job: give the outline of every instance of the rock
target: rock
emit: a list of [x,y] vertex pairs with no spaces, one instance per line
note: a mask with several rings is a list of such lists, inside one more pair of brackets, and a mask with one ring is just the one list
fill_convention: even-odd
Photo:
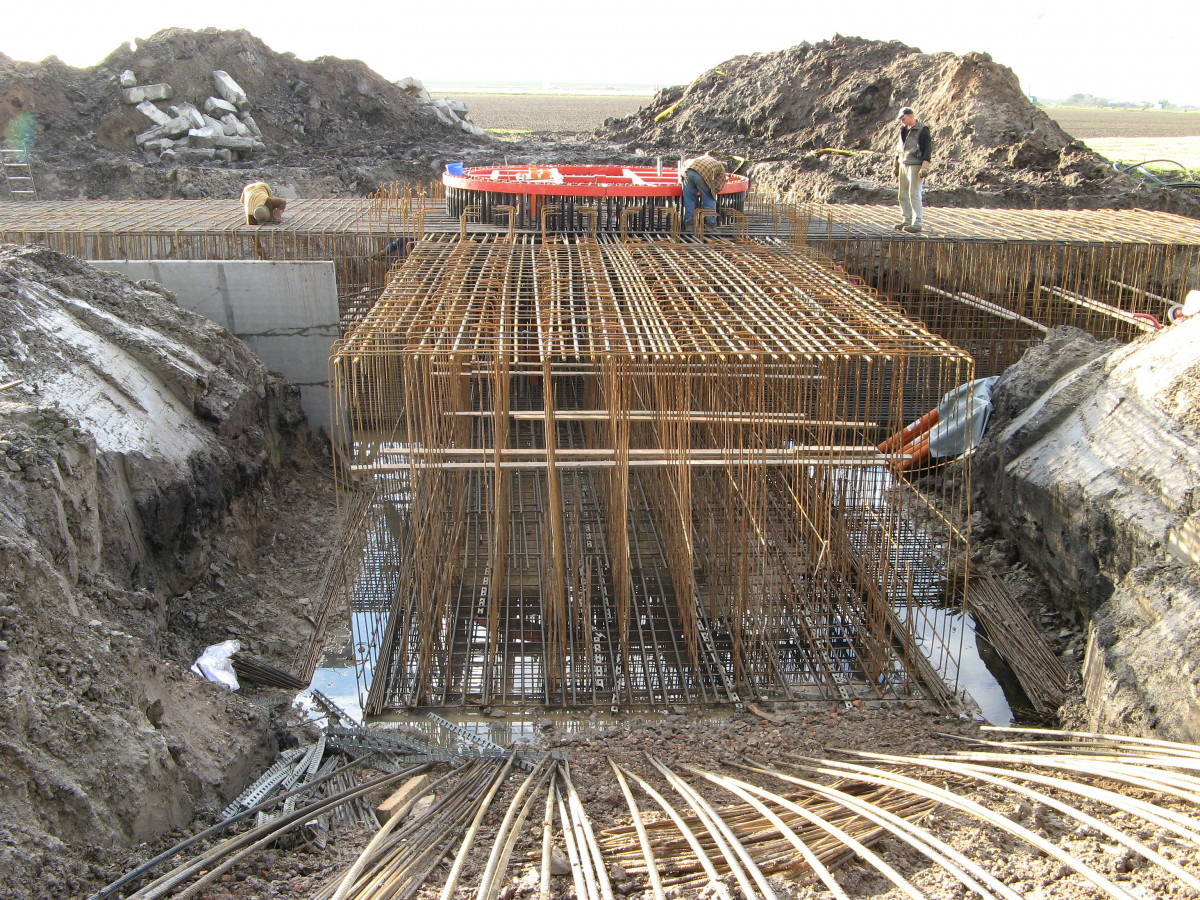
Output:
[[124,88],[131,88],[137,86],[137,80],[135,74],[130,70],[124,70],[119,77],[119,84]]
[[245,93],[235,80],[223,70],[214,70],[213,75],[213,81],[218,94],[226,101],[237,109],[242,111],[248,104],[248,99]]
[[240,152],[249,153],[255,152],[255,146],[256,142],[251,138],[247,137],[229,136],[221,134],[216,136],[212,140],[212,146]]
[[183,117],[177,117],[160,126],[151,129],[136,136],[135,141],[137,145],[141,146],[152,140],[163,138],[175,137],[186,134],[191,126],[190,121]]
[[571,874],[571,867],[568,859],[557,847],[553,847],[551,852],[550,867],[551,875],[556,876],[561,876]]
[[219,118],[227,114],[236,114],[237,108],[234,104],[220,98],[210,96],[204,102],[202,107],[203,111],[215,117]]
[[245,137],[250,135],[250,130],[246,125],[233,114],[225,114],[220,120],[225,128],[226,134]]
[[208,127],[190,129],[188,135],[191,141],[196,148],[211,148],[215,146],[215,141],[218,136],[224,138],[223,130],[216,129]]
[[252,136],[261,140],[263,135],[253,117],[248,112],[242,112],[240,118],[242,122]]
[[147,101],[166,100],[172,97],[172,89],[169,84],[160,83],[129,88],[122,92],[126,104],[135,105]]
[[204,116],[190,103],[184,102],[177,105],[173,105],[169,107],[170,110],[175,117],[185,118],[191,123],[190,127],[195,128],[201,128],[205,127],[205,123]]
[[135,107],[144,115],[157,125],[164,125],[171,121],[171,116],[161,110],[149,101],[143,101]]

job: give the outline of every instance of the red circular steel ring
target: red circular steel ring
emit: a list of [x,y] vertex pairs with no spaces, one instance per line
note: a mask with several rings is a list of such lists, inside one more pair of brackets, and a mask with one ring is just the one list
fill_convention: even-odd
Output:
[[[612,166],[485,166],[468,168],[461,177],[443,173],[442,180],[445,187],[497,193],[550,196],[644,197],[678,197],[682,192],[675,169],[664,169],[660,176],[656,168],[640,168]],[[729,175],[725,187],[718,193],[725,195],[746,192],[749,182],[745,176]],[[531,173],[553,173],[544,178],[529,179]]]

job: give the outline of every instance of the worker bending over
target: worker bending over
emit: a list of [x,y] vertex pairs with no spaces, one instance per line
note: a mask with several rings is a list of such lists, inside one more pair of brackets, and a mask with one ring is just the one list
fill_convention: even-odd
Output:
[[282,213],[286,206],[286,202],[283,198],[272,197],[269,186],[263,182],[255,182],[245,186],[241,195],[241,202],[245,211],[247,224],[258,225],[270,224],[278,226],[281,222]]
[[684,230],[691,230],[698,196],[704,208],[715,211],[717,207],[716,197],[726,184],[727,177],[724,165],[707,151],[704,155],[684,161],[682,179],[684,216]]

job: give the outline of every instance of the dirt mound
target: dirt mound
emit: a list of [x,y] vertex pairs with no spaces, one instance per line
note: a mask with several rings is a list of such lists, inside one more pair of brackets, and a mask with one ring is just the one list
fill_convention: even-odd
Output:
[[750,170],[760,184],[838,202],[895,202],[892,168],[899,107],[910,104],[931,128],[934,141],[934,171],[926,193],[928,204],[950,206],[1169,207],[1178,211],[1200,211],[1200,204],[1180,192],[1142,188],[1073,138],[1026,98],[1013,72],[982,53],[928,55],[904,44],[841,36],[815,45],[804,43],[783,51],[735,57],[705,72],[689,86],[665,89],[635,115],[607,122],[595,136],[666,156],[711,149],[748,157],[758,163]]
[[[16,62],[0,55],[0,133],[15,128],[32,140],[37,178],[44,198],[123,198],[227,195],[233,187],[260,177],[295,185],[296,191],[316,196],[368,192],[387,179],[429,179],[447,160],[462,158],[465,151],[492,143],[441,123],[432,107],[422,105],[361,62],[325,56],[309,62],[275,51],[246,31],[167,29],[133,47],[123,45],[95,67],[76,70],[51,57],[39,63]],[[175,166],[146,157],[136,146],[133,138],[154,124],[122,98],[119,76],[128,69],[140,84],[166,83],[173,89],[172,97],[158,106],[187,101],[199,106],[214,93],[213,71],[224,70],[244,89],[267,148],[259,159],[222,165],[207,163],[191,168],[206,175],[187,180],[192,192],[180,185]]]
[[[80,896],[108,848],[129,847],[190,823],[197,811],[221,806],[275,750],[271,709],[186,673],[200,647],[231,635],[197,626],[211,606],[241,613],[264,602],[261,592],[236,603],[210,589],[224,583],[228,546],[246,546],[260,517],[263,491],[284,463],[276,448],[295,442],[300,419],[296,395],[224,329],[184,310],[149,284],[137,285],[52,251],[0,246],[0,382],[22,381],[0,392],[0,579],[0,866],[6,874],[0,897]],[[282,617],[297,636],[307,633],[292,618]]]

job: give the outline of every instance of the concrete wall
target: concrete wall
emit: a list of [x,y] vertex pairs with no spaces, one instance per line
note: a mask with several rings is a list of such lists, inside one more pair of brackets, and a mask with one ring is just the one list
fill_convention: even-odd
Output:
[[151,279],[176,294],[180,306],[216,321],[245,342],[267,366],[301,387],[302,404],[312,429],[330,426],[327,362],[333,342],[340,336],[335,274],[331,261],[280,262],[270,261],[163,261],[119,260],[92,262],[96,267],[123,275],[133,280]]

